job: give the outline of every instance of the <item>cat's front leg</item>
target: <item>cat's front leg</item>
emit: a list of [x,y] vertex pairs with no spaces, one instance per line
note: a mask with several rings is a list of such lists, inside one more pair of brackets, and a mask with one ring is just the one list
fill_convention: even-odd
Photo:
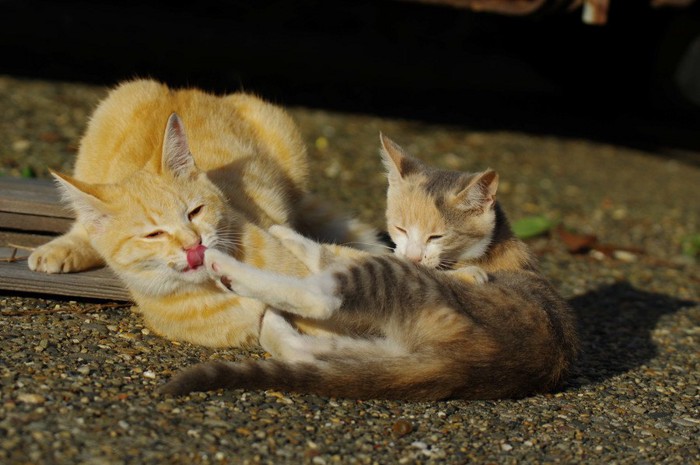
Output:
[[456,278],[462,281],[474,284],[482,284],[488,282],[488,275],[481,267],[477,266],[470,265],[452,270],[446,271],[447,274]]
[[227,289],[241,296],[255,299],[275,308],[309,318],[320,319],[328,319],[340,306],[341,300],[335,295],[336,284],[332,274],[326,273],[317,274],[306,278],[296,278],[260,269],[239,261],[232,257],[213,249],[207,249],[204,262],[211,277]]
[[28,265],[31,270],[48,273],[66,273],[83,271],[104,265],[104,261],[90,243],[87,232],[81,224],[76,222],[70,231],[37,248],[28,258]]
[[270,234],[277,238],[281,243],[313,273],[319,272],[323,266],[323,253],[322,245],[298,233],[291,228],[280,225],[274,225],[269,228]]
[[269,228],[269,232],[281,241],[283,245],[303,263],[307,266],[312,273],[316,273],[344,260],[344,261],[363,258],[370,254],[365,251],[337,244],[321,244],[305,237],[293,230],[287,227],[279,225],[274,225]]

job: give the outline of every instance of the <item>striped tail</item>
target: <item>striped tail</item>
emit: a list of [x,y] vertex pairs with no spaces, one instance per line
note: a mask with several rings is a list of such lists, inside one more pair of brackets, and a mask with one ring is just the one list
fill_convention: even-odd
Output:
[[[366,361],[361,364],[324,362],[318,364],[304,363],[289,363],[274,359],[236,363],[218,362],[203,363],[191,367],[178,374],[158,390],[163,394],[182,395],[195,391],[207,391],[219,389],[237,389],[260,390],[272,389],[344,398],[369,399],[388,399],[431,400],[455,397],[444,377],[430,370],[430,374],[416,370],[414,359],[373,362]],[[412,364],[414,370],[406,370]]]
[[217,361],[195,365],[181,372],[159,389],[162,394],[184,395],[194,391],[209,391],[218,389],[279,390],[341,398],[366,399],[397,399],[418,401],[452,399],[481,399],[518,398],[537,392],[545,392],[557,387],[558,383],[550,373],[537,381],[529,376],[513,376],[512,372],[496,369],[479,364],[461,363],[460,369],[445,363],[437,363],[424,356],[418,358],[414,355],[391,357],[372,360],[343,359],[335,358],[316,363],[300,362],[289,362],[273,359],[235,363]]

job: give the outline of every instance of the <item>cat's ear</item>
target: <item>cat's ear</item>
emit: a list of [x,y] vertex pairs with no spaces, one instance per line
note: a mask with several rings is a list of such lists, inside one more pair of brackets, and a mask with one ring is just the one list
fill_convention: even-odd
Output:
[[55,179],[63,200],[71,205],[80,221],[89,227],[93,227],[97,231],[101,230],[108,215],[108,208],[103,198],[100,186],[94,185],[80,181],[64,174],[49,170]]
[[491,208],[495,203],[496,195],[499,179],[498,173],[491,168],[481,173],[474,175],[465,188],[458,192],[454,198],[454,205],[461,210],[470,211],[480,211],[484,212]]
[[407,174],[416,170],[418,162],[413,158],[401,147],[388,137],[380,132],[381,154],[383,162],[387,170],[388,176],[390,182],[399,180],[405,178]]
[[168,120],[165,131],[163,140],[162,161],[162,172],[168,172],[177,177],[193,177],[200,172],[195,165],[193,156],[190,151],[188,141],[186,136],[183,122],[176,113],[172,113]]

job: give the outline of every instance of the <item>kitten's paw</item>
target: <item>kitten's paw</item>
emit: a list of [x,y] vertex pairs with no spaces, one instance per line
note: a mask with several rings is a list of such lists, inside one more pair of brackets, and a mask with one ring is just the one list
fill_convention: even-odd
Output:
[[313,273],[320,271],[322,264],[322,246],[316,242],[303,236],[292,229],[281,225],[274,225],[269,228],[270,234],[279,239],[282,244],[308,268]]
[[88,244],[77,244],[69,238],[64,237],[60,237],[37,248],[28,258],[28,265],[31,270],[46,273],[64,273],[77,272],[100,266],[104,263],[95,250]]
[[467,266],[453,271],[451,272],[460,279],[477,285],[482,284],[488,282],[488,275],[481,267],[477,266]]
[[236,277],[241,271],[241,267],[242,263],[232,257],[214,249],[207,249],[204,253],[204,264],[210,276],[222,290],[238,293],[235,288],[237,283]]

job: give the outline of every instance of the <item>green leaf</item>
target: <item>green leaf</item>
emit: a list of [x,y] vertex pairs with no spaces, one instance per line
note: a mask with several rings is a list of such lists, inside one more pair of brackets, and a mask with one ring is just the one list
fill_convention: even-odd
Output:
[[546,233],[552,229],[556,224],[556,222],[544,216],[531,216],[520,219],[514,222],[512,226],[514,233],[518,238],[525,239],[538,236]]
[[28,166],[26,166],[22,168],[20,173],[21,177],[26,178],[35,178],[36,174],[32,167]]
[[683,254],[692,257],[696,257],[700,256],[700,234],[691,234],[686,236],[682,239],[681,246]]

